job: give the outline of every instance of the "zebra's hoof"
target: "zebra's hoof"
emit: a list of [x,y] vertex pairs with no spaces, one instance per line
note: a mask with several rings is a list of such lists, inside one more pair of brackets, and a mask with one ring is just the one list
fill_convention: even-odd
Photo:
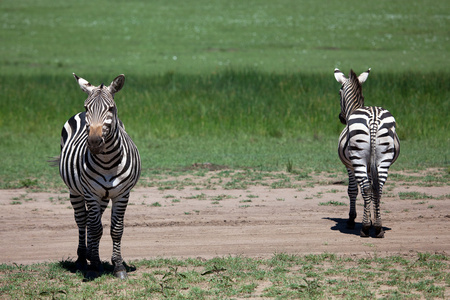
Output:
[[365,238],[369,237],[370,231],[370,225],[368,226],[364,226],[364,224],[360,232],[360,236],[364,238]]
[[93,280],[101,276],[103,272],[103,267],[101,263],[99,262],[91,262],[88,266],[87,271],[85,275],[85,279],[89,281]]
[[86,259],[77,259],[77,261],[75,263],[76,271],[79,271],[83,273],[86,272],[87,268],[87,263]]
[[113,265],[115,265],[113,273],[115,277],[119,279],[124,280],[128,278],[126,268],[124,264],[122,263],[117,264],[113,262]]
[[126,280],[128,277],[127,273],[124,269],[124,271],[120,271],[114,272],[114,276],[119,279],[124,280]]
[[88,270],[86,273],[85,278],[87,281],[91,281],[99,277],[100,277],[100,272],[93,270]]
[[383,229],[381,228],[383,227],[375,227],[375,233],[376,233],[375,237],[378,238],[384,238],[384,233],[385,233]]

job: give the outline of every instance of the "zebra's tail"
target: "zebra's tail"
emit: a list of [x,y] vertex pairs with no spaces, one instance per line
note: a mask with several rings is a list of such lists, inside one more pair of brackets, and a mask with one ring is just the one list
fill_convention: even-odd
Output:
[[373,124],[371,127],[370,132],[370,172],[372,188],[373,195],[375,196],[375,200],[379,198],[379,177],[377,163],[377,150],[376,137],[378,128],[377,124]]
[[58,167],[60,162],[60,158],[62,157],[59,156],[55,156],[57,157],[50,157],[47,161],[51,167]]

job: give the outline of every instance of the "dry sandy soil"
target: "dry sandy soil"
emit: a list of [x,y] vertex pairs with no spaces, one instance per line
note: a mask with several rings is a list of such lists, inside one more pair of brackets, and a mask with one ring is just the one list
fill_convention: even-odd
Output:
[[[382,201],[382,217],[386,232],[384,239],[366,238],[359,237],[362,213],[362,197],[358,197],[358,214],[356,230],[347,230],[345,224],[349,209],[344,175],[322,174],[305,179],[289,174],[273,174],[258,180],[242,179],[237,181],[238,185],[248,180],[244,188],[227,189],[225,184],[233,179],[224,175],[223,170],[204,172],[202,176],[194,175],[154,179],[133,190],[127,210],[122,248],[125,260],[162,257],[174,257],[178,258],[199,257],[207,259],[218,256],[239,255],[251,257],[268,258],[275,253],[304,254],[329,252],[344,255],[379,255],[412,254],[417,252],[450,253],[450,195],[449,182],[443,180],[444,170],[430,169],[417,174],[397,172],[398,177],[388,179]],[[19,190],[0,190],[0,263],[30,264],[76,258],[77,230],[67,193],[53,192],[34,192],[20,188]],[[112,244],[109,234],[109,208],[103,216],[104,232],[100,247],[101,259],[110,261]],[[428,176],[441,179],[436,182],[423,180]],[[346,205],[331,205],[330,201],[342,202]],[[232,176],[244,171],[229,171]],[[413,197],[418,193],[426,197]]]

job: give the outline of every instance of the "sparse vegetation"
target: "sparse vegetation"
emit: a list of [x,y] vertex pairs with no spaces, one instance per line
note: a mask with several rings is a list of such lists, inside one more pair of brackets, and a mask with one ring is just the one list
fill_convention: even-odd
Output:
[[433,197],[424,193],[416,192],[399,192],[398,195],[401,200],[410,199],[416,200],[421,199],[432,199]]
[[331,201],[333,200],[326,202],[320,202],[319,205],[330,206],[347,206],[348,204],[343,202],[337,201]]
[[279,299],[284,298],[317,299],[340,298],[407,298],[419,299],[444,298],[449,280],[449,257],[444,254],[419,253],[414,256],[405,256],[369,257],[360,259],[326,253],[322,254],[301,256],[278,253],[267,259],[236,257],[218,257],[211,260],[163,258],[133,261],[129,267],[129,280],[120,283],[111,275],[112,265],[104,263],[105,275],[91,282],[83,282],[83,275],[75,272],[75,263],[69,260],[52,263],[29,265],[0,265],[0,290],[3,297],[27,299],[44,298],[58,298],[83,299],[87,297],[93,299],[105,297],[127,299],[203,299],[260,297]]

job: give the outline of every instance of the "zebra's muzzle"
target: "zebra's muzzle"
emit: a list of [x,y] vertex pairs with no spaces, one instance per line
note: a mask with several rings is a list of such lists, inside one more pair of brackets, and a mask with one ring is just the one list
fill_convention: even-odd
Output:
[[105,145],[103,138],[100,136],[89,136],[87,142],[88,149],[94,154],[99,154],[103,153]]
[[104,138],[103,140],[102,133],[102,127],[100,126],[91,126],[90,130],[88,132],[87,145],[90,151],[94,154],[98,154],[103,153],[105,145]]

